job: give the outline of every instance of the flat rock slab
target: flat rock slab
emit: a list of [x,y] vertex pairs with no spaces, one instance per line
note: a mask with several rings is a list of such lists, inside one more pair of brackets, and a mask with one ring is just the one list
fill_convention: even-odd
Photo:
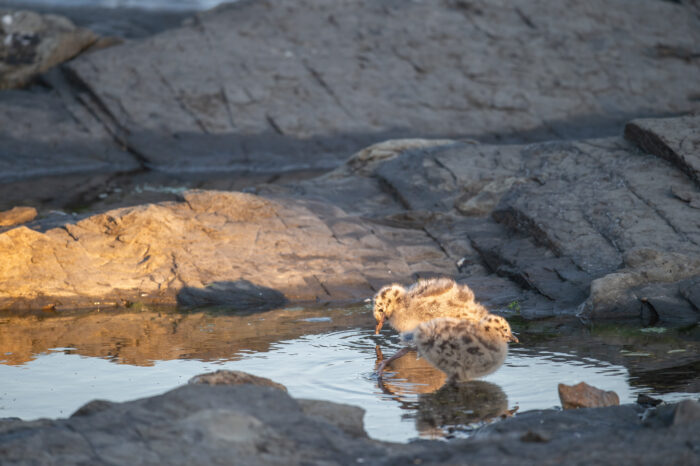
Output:
[[[100,122],[96,120],[74,99],[64,99],[56,92],[34,92],[13,90],[0,92],[0,139],[2,146],[0,153],[0,173],[1,193],[9,182],[37,178],[48,175],[61,176],[76,174],[112,173],[139,169],[141,165],[133,156],[118,146]],[[13,186],[12,191],[22,190],[21,186]]]
[[[523,292],[511,299],[521,301],[521,314],[533,318],[562,313],[579,315],[582,319],[629,321],[650,325],[689,325],[700,319],[692,287],[700,273],[700,214],[687,197],[700,196],[700,190],[685,170],[651,154],[642,152],[620,137],[589,140],[552,142],[527,145],[486,145],[454,141],[419,142],[395,141],[376,145],[353,156],[343,167],[316,179],[303,181],[285,190],[279,187],[259,188],[260,193],[325,201],[380,224],[391,224],[427,232],[458,265],[460,277],[468,283],[496,275],[515,283]],[[529,296],[524,292],[533,292],[542,298],[523,306],[522,300]],[[488,294],[476,298],[487,301],[493,296]],[[685,119],[680,119],[679,128],[683,128]]]
[[111,211],[43,232],[21,226],[0,234],[0,248],[4,259],[0,267],[0,280],[4,285],[0,297],[0,307],[85,307],[126,304],[133,301],[177,303],[187,306],[225,305],[238,310],[268,309],[288,302],[360,301],[372,295],[379,284],[391,279],[410,281],[419,273],[444,271],[454,266],[435,242],[425,233],[387,229],[374,228],[332,206],[304,201],[275,201],[250,194],[200,191],[184,193],[184,202],[153,204]]
[[697,83],[686,77],[700,74],[700,62],[669,51],[695,53],[700,39],[700,21],[686,6],[668,2],[645,2],[630,8],[626,1],[524,3],[516,7],[505,1],[370,2],[278,1],[237,2],[199,15],[186,26],[78,58],[65,67],[74,79],[91,93],[89,105],[122,130],[118,140],[142,156],[148,167],[171,171],[235,169],[243,165],[264,170],[292,167],[333,166],[363,145],[397,136],[424,137],[478,135],[482,138],[499,139],[555,138],[615,133],[629,116],[697,111]]
[[387,443],[368,439],[363,434],[360,408],[310,400],[295,400],[279,389],[249,385],[226,386],[188,385],[162,395],[124,403],[90,402],[68,419],[28,421],[0,420],[0,452],[4,464],[13,465],[45,463],[76,464],[224,464],[234,458],[242,464],[353,464],[388,465],[411,464],[557,464],[573,462],[603,464],[696,464],[700,454],[697,448],[698,403],[690,400],[659,413],[658,421],[645,426],[640,419],[641,408],[631,406],[563,411],[550,410],[529,412],[486,427],[470,439],[450,442],[426,441],[404,444]]
[[[676,165],[688,175],[700,187],[700,114],[681,118],[669,119],[646,119],[634,120],[628,123],[625,128],[625,137],[640,147],[641,149],[665,159]],[[692,202],[694,198],[690,197],[684,200]],[[700,208],[700,204],[695,207]]]

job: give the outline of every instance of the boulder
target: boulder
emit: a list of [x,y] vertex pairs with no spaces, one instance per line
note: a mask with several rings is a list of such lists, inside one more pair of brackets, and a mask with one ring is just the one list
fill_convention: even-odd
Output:
[[[25,464],[29,462],[58,462],[62,464],[92,463],[139,464],[163,463],[172,464],[221,464],[235,458],[238,463],[255,465],[264,464],[355,463],[357,458],[378,458],[385,450],[363,438],[354,438],[320,416],[306,414],[298,402],[282,391],[274,388],[249,385],[226,386],[218,385],[187,385],[161,396],[116,404],[87,414],[49,422],[33,428],[31,423],[0,423],[0,453],[5,464]],[[327,403],[327,410],[332,411],[332,403]]]
[[590,319],[611,317],[641,319],[645,325],[662,324],[688,325],[700,321],[700,309],[693,303],[695,284],[700,276],[700,255],[694,254],[664,253],[654,249],[644,249],[631,250],[625,257],[625,267],[595,280],[591,283],[589,299],[582,305],[580,315]]
[[179,303],[191,307],[220,304],[239,311],[271,308],[289,301],[298,302],[359,301],[372,295],[378,284],[390,279],[409,281],[417,274],[432,270],[436,273],[456,267],[426,233],[370,226],[334,207],[307,201],[275,200],[249,194],[206,191],[188,191],[181,202],[154,204],[114,210],[42,232],[22,226],[0,233],[0,250],[5,259],[0,266],[0,280],[6,285],[0,293],[0,308],[22,307],[39,308],[48,304],[59,307],[113,306],[125,302]]
[[631,405],[568,411],[549,410],[528,412],[484,426],[468,439],[452,441],[424,441],[400,444],[377,441],[362,435],[360,409],[328,402],[296,400],[276,388],[248,385],[210,385],[190,384],[158,396],[122,403],[100,404],[98,408],[82,409],[82,414],[66,419],[30,421],[0,420],[0,451],[5,465],[46,463],[75,464],[223,464],[235,459],[242,464],[363,464],[378,465],[401,464],[556,464],[576,462],[603,464],[694,464],[698,454],[693,448],[700,423],[696,415],[684,416],[682,421],[674,422],[694,401],[669,407],[676,412],[671,422],[644,425],[640,419],[641,408]]
[[17,88],[27,85],[37,75],[46,71],[52,67],[76,56],[99,40],[98,36],[89,30],[77,27],[67,18],[56,15],[41,15],[32,11],[0,9],[0,89]]

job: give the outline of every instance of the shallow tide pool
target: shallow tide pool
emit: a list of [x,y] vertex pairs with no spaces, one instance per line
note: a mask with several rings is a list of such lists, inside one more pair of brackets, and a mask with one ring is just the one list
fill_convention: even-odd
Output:
[[622,403],[633,402],[640,392],[658,396],[668,401],[698,397],[691,393],[676,392],[658,393],[651,387],[633,383],[627,368],[569,350],[553,351],[521,334],[522,344],[512,346],[504,367],[484,379],[456,387],[444,386],[444,375],[411,352],[393,363],[382,382],[374,375],[379,351],[387,358],[400,348],[395,332],[387,328],[378,336],[373,335],[372,317],[365,305],[351,308],[315,309],[291,308],[244,316],[221,312],[181,312],[143,308],[136,310],[62,313],[0,313],[0,417],[18,417],[29,420],[44,417],[67,417],[92,398],[122,401],[159,394],[184,383],[194,375],[221,369],[242,370],[283,383],[293,397],[321,399],[360,406],[366,410],[365,429],[372,438],[401,442],[416,438],[437,438],[468,433],[472,427],[489,422],[517,407],[519,412],[560,406],[556,384],[584,382],[606,390],[615,390]]

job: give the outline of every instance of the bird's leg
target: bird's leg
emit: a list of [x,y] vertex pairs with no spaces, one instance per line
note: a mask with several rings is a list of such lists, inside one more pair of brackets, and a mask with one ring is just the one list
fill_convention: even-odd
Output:
[[375,345],[375,351],[377,362],[379,362],[383,360],[384,358],[383,354],[379,345]]
[[507,417],[511,417],[515,415],[515,413],[519,410],[519,406],[515,406],[514,408],[510,410],[506,410],[505,412],[501,414],[501,418],[506,419]]
[[395,354],[388,359],[382,360],[377,369],[378,375],[380,379],[384,370],[388,364],[397,359],[403,356],[411,350],[407,347],[404,347]]

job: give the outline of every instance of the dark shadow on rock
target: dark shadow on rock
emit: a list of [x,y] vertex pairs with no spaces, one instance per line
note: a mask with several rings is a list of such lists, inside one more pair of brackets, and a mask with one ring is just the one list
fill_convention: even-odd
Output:
[[204,288],[184,287],[177,294],[177,305],[189,308],[209,306],[224,306],[229,310],[245,312],[256,312],[278,308],[285,305],[287,301],[283,293],[273,289],[256,285],[244,279],[231,282],[214,282]]

